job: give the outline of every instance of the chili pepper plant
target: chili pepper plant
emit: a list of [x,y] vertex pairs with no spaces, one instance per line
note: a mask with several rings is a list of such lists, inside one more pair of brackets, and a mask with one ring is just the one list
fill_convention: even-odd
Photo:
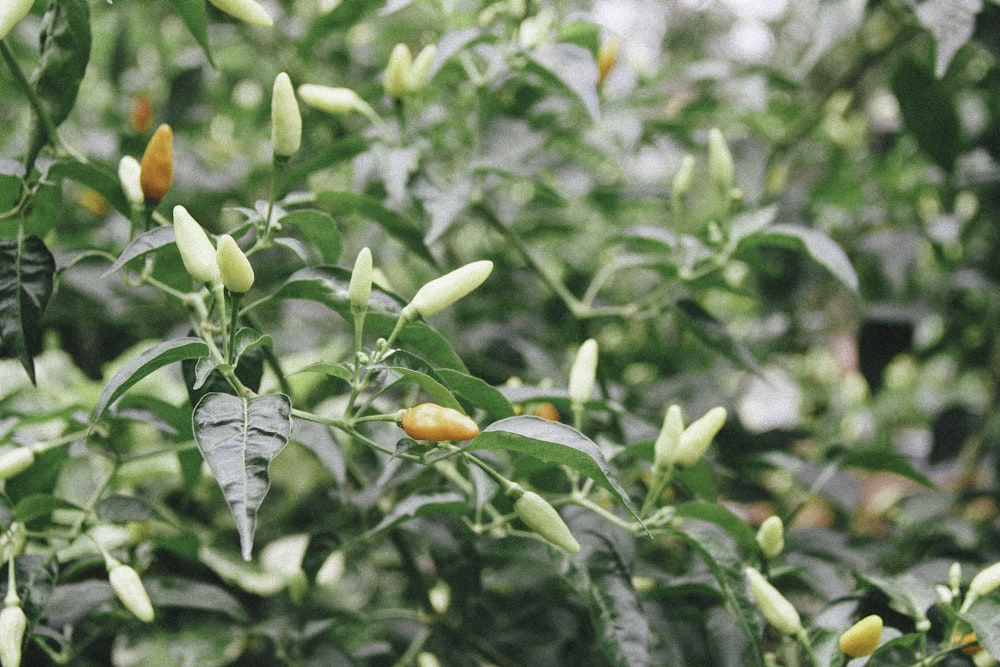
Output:
[[719,2],[632,0],[154,0],[17,0],[0,5],[0,557],[0,665],[386,666],[989,665],[1000,652],[997,502],[1000,202],[1000,4],[991,0]]

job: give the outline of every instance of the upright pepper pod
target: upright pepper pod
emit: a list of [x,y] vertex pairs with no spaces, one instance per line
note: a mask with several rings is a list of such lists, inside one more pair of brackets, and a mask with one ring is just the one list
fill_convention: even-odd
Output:
[[727,413],[726,409],[722,407],[715,407],[687,427],[682,434],[679,442],[674,460],[676,466],[683,468],[691,467],[699,462],[726,421]]
[[367,247],[363,247],[357,256],[351,276],[348,292],[352,313],[357,314],[367,311],[372,289],[373,266],[371,250]]
[[405,97],[409,91],[409,83],[413,62],[411,51],[405,44],[400,43],[395,45],[391,52],[385,72],[384,89],[387,95],[394,100],[399,100]]
[[570,371],[568,383],[568,393],[572,404],[581,405],[589,400],[594,388],[598,358],[598,344],[595,339],[589,338],[581,345],[575,357]]
[[680,407],[676,405],[670,405],[667,410],[658,436],[654,443],[654,467],[661,473],[676,465],[676,457],[682,435],[684,431],[683,415]]
[[720,130],[713,128],[709,131],[708,148],[709,174],[718,193],[728,198],[733,188],[735,168],[732,156],[726,141]]
[[403,310],[401,315],[404,319],[413,320],[417,315],[427,318],[442,311],[480,286],[492,272],[493,262],[486,260],[481,260],[467,264],[423,285]]
[[969,609],[975,601],[996,591],[1000,586],[1000,562],[996,562],[977,573],[971,581],[965,599],[961,608],[962,614]]
[[748,581],[757,607],[766,621],[784,635],[794,636],[803,631],[803,628],[799,614],[792,604],[756,569],[748,566],[745,570],[745,574]]
[[429,79],[430,70],[437,53],[437,47],[433,43],[424,47],[413,60],[407,80],[407,92],[412,93],[420,91],[425,87]]
[[222,280],[216,257],[216,251],[203,228],[188,212],[183,206],[178,205],[173,208],[173,217],[175,240],[184,265],[189,274],[197,280],[204,283],[213,284]]
[[760,526],[755,536],[756,541],[764,556],[769,559],[773,558],[780,554],[784,547],[784,526],[780,517],[773,515],[767,518]]
[[141,183],[141,166],[138,160],[131,156],[127,155],[120,159],[118,167],[118,176],[122,190],[133,209],[141,209],[145,202],[145,197]]
[[287,73],[281,72],[276,77],[273,85],[271,110],[272,118],[272,146],[274,156],[279,159],[286,159],[298,151],[301,143],[302,129],[302,118],[291,81]]
[[569,528],[553,506],[536,493],[515,487],[515,491],[522,490],[521,494],[514,502],[514,509],[519,518],[533,531],[546,540],[572,554],[579,553],[581,548]]
[[254,0],[210,0],[210,2],[222,11],[236,18],[252,25],[264,27],[269,27],[273,24],[273,20],[266,10]]
[[233,294],[244,294],[252,287],[255,277],[253,269],[247,257],[232,237],[226,233],[219,237],[216,253],[216,262],[223,285]]
[[34,0],[7,0],[0,5],[0,40],[5,39],[10,32],[21,20],[25,18],[30,11],[34,3]]
[[140,163],[140,183],[145,202],[149,204],[155,204],[160,202],[172,186],[173,176],[172,129],[170,125],[164,123],[159,126],[147,145]]
[[115,594],[124,606],[141,621],[148,623],[154,620],[155,614],[151,601],[138,573],[131,567],[107,555],[106,562],[110,585]]

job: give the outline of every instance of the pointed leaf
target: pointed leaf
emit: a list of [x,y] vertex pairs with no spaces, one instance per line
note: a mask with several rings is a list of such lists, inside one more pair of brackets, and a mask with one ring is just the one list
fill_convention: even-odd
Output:
[[583,434],[568,425],[531,416],[516,416],[494,422],[485,428],[469,445],[470,450],[488,449],[492,450],[501,449],[521,452],[546,461],[563,465],[594,480],[614,495],[638,521],[638,516],[626,492],[611,475],[611,471],[597,445]]
[[210,48],[207,31],[207,14],[204,0],[170,0],[176,10],[181,17],[191,34],[202,48],[210,64],[215,67]]
[[144,352],[118,370],[105,387],[98,400],[92,421],[92,427],[100,418],[108,406],[139,381],[153,372],[169,364],[187,359],[195,359],[208,355],[208,345],[200,338],[188,337],[163,342]]
[[511,404],[500,391],[480,378],[455,370],[443,368],[437,369],[436,373],[454,394],[486,412],[488,416],[495,420],[515,416],[515,412]]
[[16,239],[0,239],[0,356],[13,356],[19,361],[34,384],[35,380],[33,357],[40,352],[42,345],[41,318],[53,289],[53,278],[55,271],[55,260],[41,239],[35,235],[25,238],[20,248]]
[[139,235],[126,247],[118,258],[100,277],[104,278],[118,270],[130,261],[157,249],[175,242],[174,230],[171,225],[156,227]]
[[679,518],[685,518],[696,519],[714,524],[722,529],[739,544],[742,549],[747,552],[755,552],[756,548],[755,532],[748,524],[725,507],[717,503],[698,501],[690,501],[677,506],[675,516]]
[[845,468],[856,468],[871,471],[893,473],[918,483],[928,488],[934,488],[934,483],[925,475],[916,470],[906,457],[888,448],[875,447],[850,450],[840,461],[840,465]]
[[922,149],[939,165],[950,172],[959,152],[960,134],[960,120],[953,95],[939,79],[922,64],[911,58],[901,62],[893,75],[891,83],[892,90],[899,104],[905,127],[914,137]]
[[1000,615],[1000,604],[995,595],[980,599],[970,607],[962,617],[970,623],[975,631],[977,640],[991,656],[1000,655],[1000,625],[996,622]]
[[685,325],[692,330],[704,344],[723,355],[732,362],[759,375],[763,375],[763,370],[748,349],[733,337],[723,324],[696,302],[687,299],[676,302],[674,311]]
[[809,228],[792,225],[779,224],[769,227],[764,233],[752,235],[747,239],[762,243],[775,243],[787,246],[800,251],[804,250],[813,260],[825,268],[854,293],[858,293],[858,278],[848,257],[837,243],[821,232]]
[[291,403],[287,396],[278,393],[247,398],[212,392],[203,397],[194,410],[193,423],[196,441],[221,489],[235,521],[240,538],[243,559],[250,561],[257,513],[270,485],[268,470],[271,461],[287,443],[291,430]]
[[311,243],[313,247],[317,249],[324,264],[335,264],[339,258],[341,250],[341,236],[333,219],[328,213],[312,210],[299,210],[287,214],[278,220],[287,231],[287,226],[292,226],[299,230]]
[[915,12],[921,24],[934,36],[936,43],[936,52],[935,75],[939,78],[943,77],[952,59],[959,49],[967,43],[973,35],[976,16],[982,9],[982,0],[925,0],[915,6]]
[[598,76],[598,69],[592,53],[586,49],[573,44],[557,43],[542,46],[528,54],[532,62],[540,72],[562,85],[582,103],[593,121],[600,117],[599,99],[597,90]]
[[373,528],[364,534],[363,538],[368,538],[402,522],[417,517],[444,514],[461,515],[468,511],[468,505],[464,497],[454,492],[442,492],[438,493],[416,495],[408,497],[396,504],[390,512]]
[[126,218],[131,218],[131,207],[123,192],[117,173],[101,164],[95,163],[84,163],[69,160],[55,163],[48,171],[49,178],[56,180],[62,178],[67,178],[90,188],[98,193]]
[[402,243],[409,250],[433,266],[437,266],[437,262],[423,241],[423,232],[413,222],[396,212],[385,207],[379,200],[369,196],[347,191],[322,191],[315,196],[318,203],[329,208],[334,217],[352,213],[359,215],[378,224],[391,236]]

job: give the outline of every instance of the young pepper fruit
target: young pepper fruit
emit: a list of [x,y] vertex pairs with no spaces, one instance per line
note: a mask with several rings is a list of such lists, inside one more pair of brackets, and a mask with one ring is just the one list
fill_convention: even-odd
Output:
[[569,528],[553,506],[535,492],[525,491],[514,502],[514,510],[520,519],[537,534],[553,544],[572,554],[580,553],[581,547]]
[[154,620],[155,614],[151,601],[138,573],[132,567],[112,558],[108,557],[107,567],[109,582],[115,594],[125,607],[141,621],[148,623]]
[[5,599],[3,608],[0,612],[0,667],[19,667],[21,663],[24,636],[27,626],[27,618],[20,604],[20,600],[15,591]]
[[842,634],[839,639],[839,647],[842,652],[853,658],[870,655],[878,648],[881,638],[883,626],[883,619],[878,615],[872,614],[858,621]]
[[422,403],[407,410],[402,414],[401,425],[407,435],[416,440],[432,441],[467,440],[474,438],[479,432],[479,427],[472,419],[457,410],[432,403]]
[[34,0],[8,0],[0,5],[0,40],[4,39],[13,28],[18,23],[29,13],[34,4]]
[[172,129],[170,125],[164,123],[159,126],[148,143],[140,163],[140,184],[146,204],[155,204],[160,202],[172,186],[173,176]]

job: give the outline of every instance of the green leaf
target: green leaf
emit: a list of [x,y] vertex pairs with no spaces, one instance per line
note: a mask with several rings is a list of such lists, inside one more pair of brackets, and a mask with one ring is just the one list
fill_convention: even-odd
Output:
[[33,383],[35,383],[34,358],[42,349],[42,330],[40,321],[53,290],[53,278],[55,271],[55,259],[38,236],[28,236],[19,247],[18,239],[0,239],[0,356],[13,356],[19,361]]
[[489,417],[494,420],[515,416],[515,412],[511,404],[500,391],[480,378],[459,371],[446,368],[436,370],[437,374],[454,394],[486,412]]
[[416,495],[408,497],[396,504],[388,514],[373,528],[365,533],[361,539],[367,539],[404,521],[417,517],[445,514],[461,515],[468,511],[468,505],[464,497],[454,492],[441,492],[437,493]]
[[205,0],[170,0],[174,7],[197,42],[202,48],[209,62],[214,68],[215,64],[211,54],[207,31],[207,16]]
[[61,509],[80,509],[75,505],[63,499],[47,494],[33,494],[20,499],[14,506],[14,515],[16,521],[27,523],[39,518],[46,517],[56,510]]
[[921,24],[934,36],[936,43],[935,75],[939,78],[943,77],[956,52],[969,41],[973,34],[977,15],[983,8],[982,0],[925,0],[915,6],[914,10]]
[[885,577],[856,572],[855,576],[861,581],[877,589],[887,596],[895,605],[907,611],[911,617],[919,618],[924,615],[927,609],[937,602],[936,583],[908,572],[895,576]]
[[699,304],[691,300],[684,299],[676,302],[674,311],[685,326],[692,330],[705,345],[718,352],[734,363],[758,375],[763,375],[763,370],[748,349],[731,335],[726,327]]
[[124,194],[117,173],[102,164],[94,163],[83,163],[71,160],[67,160],[56,163],[49,169],[48,174],[51,179],[56,180],[63,178],[67,178],[90,188],[98,193],[126,218],[131,218],[132,213],[131,206]]
[[889,448],[877,447],[850,450],[840,461],[841,468],[855,468],[877,472],[889,472],[906,478],[916,482],[928,488],[934,488],[934,482],[913,467],[905,457]]
[[730,610],[736,617],[749,643],[748,647],[752,654],[745,659],[745,664],[764,664],[762,641],[763,630],[755,604],[748,596],[743,567],[743,561],[731,541],[725,539],[716,527],[694,522],[686,522],[676,534],[702,556],[719,585],[722,593],[726,599]]
[[349,383],[353,378],[354,374],[352,365],[346,362],[329,362],[321,361],[309,364],[289,375],[293,375],[301,373],[318,373],[323,374],[343,380]]
[[922,633],[911,633],[894,638],[882,645],[870,656],[865,664],[869,667],[912,667],[920,663],[923,656],[922,646],[926,636]]
[[1000,655],[1000,625],[996,622],[1000,617],[1000,603],[995,596],[988,596],[977,601],[961,616],[971,624],[976,634],[977,641],[982,645],[991,656]]
[[402,243],[407,249],[433,266],[437,266],[437,262],[423,241],[423,232],[411,221],[398,213],[387,208],[378,200],[369,196],[347,191],[323,191],[316,194],[316,200],[318,204],[328,207],[335,217],[353,213],[378,224],[391,236]]
[[435,402],[443,406],[462,411],[461,405],[449,390],[436,376],[435,372],[423,359],[407,352],[399,350],[391,354],[381,363],[372,368],[395,374],[400,378],[392,384],[414,384],[420,387]]
[[505,450],[518,451],[542,460],[563,465],[594,480],[610,492],[639,521],[638,515],[626,492],[611,475],[611,471],[597,445],[583,434],[568,425],[531,416],[517,416],[500,420],[487,426],[469,445],[470,450]]
[[280,195],[284,196],[289,188],[298,186],[315,172],[351,159],[364,152],[369,148],[370,142],[369,138],[358,136],[344,136],[321,147],[316,147],[306,155],[297,157],[286,168],[282,181]]
[[209,352],[207,344],[199,338],[188,337],[163,342],[147,350],[118,370],[105,387],[100,396],[94,411],[91,429],[100,418],[108,406],[143,378],[162,367],[178,361],[206,356]]
[[211,393],[203,397],[195,408],[193,416],[194,433],[198,446],[220,487],[233,515],[240,538],[242,555],[245,561],[250,561],[257,513],[270,485],[268,470],[271,461],[287,443],[291,430],[291,401],[282,393],[243,398],[221,393]]
[[283,226],[292,226],[299,230],[312,244],[319,251],[323,264],[335,264],[339,258],[341,251],[341,236],[333,219],[328,213],[312,210],[299,210],[287,214],[278,220]]
[[129,243],[115,262],[102,274],[102,278],[106,277],[120,269],[130,261],[165,246],[175,242],[174,228],[170,225],[156,227],[139,235]]
[[[62,0],[58,2],[50,2],[42,23],[40,35],[40,59],[30,79],[43,108],[54,128],[58,127],[66,118],[74,107],[81,82],[85,74],[90,55],[91,45],[90,12],[88,0]],[[27,163],[33,164],[41,148],[56,138],[47,136],[46,128],[33,115]]]
[[100,500],[94,509],[99,520],[114,523],[124,523],[132,521],[142,521],[162,518],[159,512],[145,500],[134,496],[118,495],[111,495]]
[[953,97],[941,82],[923,65],[912,59],[905,59],[899,65],[893,75],[891,83],[892,90],[899,104],[905,126],[916,139],[921,148],[943,169],[951,171],[959,151],[960,121]]
[[157,608],[168,608],[195,609],[215,613],[222,613],[239,622],[246,623],[249,619],[248,614],[238,599],[222,588],[211,584],[177,577],[148,578],[144,583],[151,598]]
[[586,109],[592,120],[596,121],[600,115],[600,110],[597,86],[598,78],[598,68],[593,56],[587,49],[573,44],[562,43],[544,45],[528,53],[530,60],[536,70],[562,86],[576,97]]
[[821,232],[808,228],[794,225],[778,224],[768,227],[766,231],[746,237],[746,242],[779,245],[805,252],[816,262],[825,268],[843,284],[857,295],[858,289],[858,278],[847,256],[838,244]]
[[675,516],[679,518],[696,519],[714,524],[722,529],[735,540],[741,549],[751,553],[756,552],[757,546],[755,532],[748,524],[725,507],[716,503],[700,501],[692,501],[676,506]]

